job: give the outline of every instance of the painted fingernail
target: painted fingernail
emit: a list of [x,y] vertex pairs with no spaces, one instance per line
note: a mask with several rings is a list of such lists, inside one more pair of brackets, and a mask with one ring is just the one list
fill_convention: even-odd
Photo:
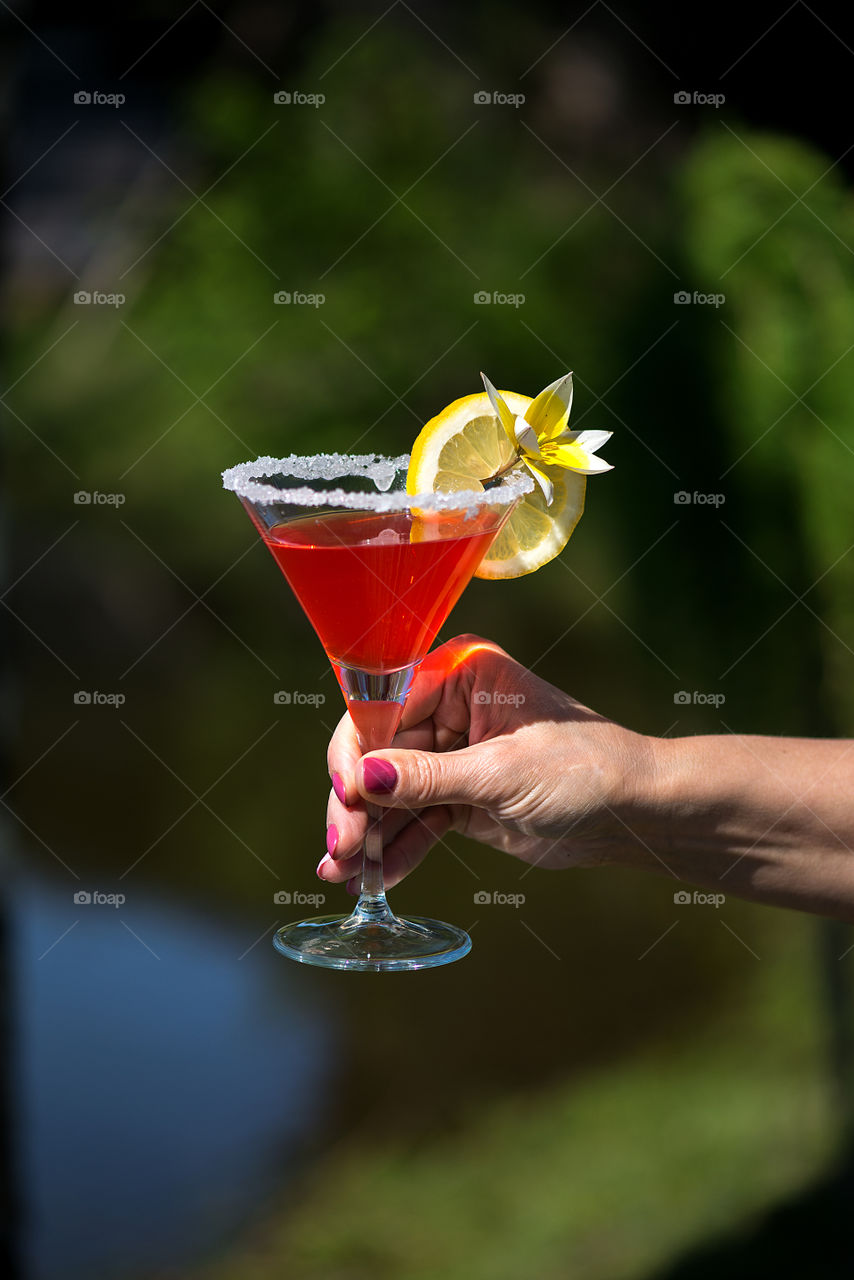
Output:
[[332,786],[336,796],[342,804],[346,805],[346,791],[342,780],[338,772],[332,773]]
[[328,864],[331,868],[331,862],[327,855],[321,858],[316,869],[316,873],[319,878],[324,880],[326,879],[325,870],[325,865]]
[[355,897],[359,896],[360,888],[360,880],[357,875],[347,882],[346,889],[347,893]]
[[332,857],[338,844],[339,834],[336,824],[331,824],[327,827],[326,836],[326,846],[328,855]]
[[367,790],[377,794],[382,794],[391,792],[397,784],[397,771],[391,763],[381,759],[369,758],[363,764],[363,778]]

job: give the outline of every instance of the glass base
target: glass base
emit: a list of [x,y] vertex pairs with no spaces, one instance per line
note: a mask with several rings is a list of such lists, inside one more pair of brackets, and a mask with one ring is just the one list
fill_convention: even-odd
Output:
[[452,925],[428,918],[391,916],[387,922],[366,921],[356,914],[348,916],[321,916],[285,925],[274,935],[273,944],[280,953],[301,963],[335,969],[377,972],[415,970],[448,964],[465,956],[471,950],[471,939],[465,931]]

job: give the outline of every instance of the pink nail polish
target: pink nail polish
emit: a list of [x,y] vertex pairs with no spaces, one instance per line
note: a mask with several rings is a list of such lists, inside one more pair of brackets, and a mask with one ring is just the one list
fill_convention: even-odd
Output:
[[326,846],[328,855],[332,857],[338,844],[339,834],[336,824],[331,824],[327,827],[326,838]]
[[365,785],[368,790],[377,794],[385,794],[391,792],[397,784],[397,771],[390,762],[380,759],[368,758],[363,765],[363,776]]
[[320,860],[317,866],[316,870],[316,874],[320,879],[325,880],[326,878],[322,871],[324,864],[327,860],[327,856],[325,854]]
[[342,779],[338,773],[334,772],[332,776],[332,786],[336,796],[342,804],[346,805],[346,791]]

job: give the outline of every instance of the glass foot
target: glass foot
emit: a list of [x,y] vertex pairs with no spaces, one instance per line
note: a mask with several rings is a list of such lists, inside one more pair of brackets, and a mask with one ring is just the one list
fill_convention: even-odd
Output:
[[391,971],[414,970],[448,964],[465,956],[471,948],[471,939],[465,931],[449,924],[428,918],[391,916],[387,922],[380,923],[349,916],[319,916],[289,924],[278,930],[273,939],[274,947],[285,956],[302,963],[329,968],[362,971]]

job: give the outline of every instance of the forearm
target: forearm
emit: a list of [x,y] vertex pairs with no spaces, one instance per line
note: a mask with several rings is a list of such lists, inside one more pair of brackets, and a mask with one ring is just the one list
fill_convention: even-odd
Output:
[[717,892],[854,920],[854,742],[727,735],[655,741],[651,756],[654,777],[647,800],[641,800],[628,861],[662,871],[666,868],[683,882]]

